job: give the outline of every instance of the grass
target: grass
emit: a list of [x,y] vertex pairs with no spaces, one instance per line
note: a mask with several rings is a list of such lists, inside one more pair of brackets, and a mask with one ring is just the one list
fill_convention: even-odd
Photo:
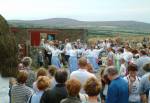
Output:
[[137,42],[142,42],[145,36],[147,39],[147,37],[150,38],[150,35],[137,35],[139,34],[135,35],[131,35],[127,34],[125,35],[89,35],[88,37],[88,41],[91,43],[95,43],[99,40],[111,39],[114,40],[119,37],[122,41],[123,42],[129,41],[130,42],[134,41]]

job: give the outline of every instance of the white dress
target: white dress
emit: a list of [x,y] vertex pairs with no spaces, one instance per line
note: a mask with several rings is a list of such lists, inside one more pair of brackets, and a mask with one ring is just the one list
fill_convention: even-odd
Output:
[[93,50],[89,49],[85,51],[86,53],[85,52],[88,62],[92,65],[93,69],[96,69],[94,70],[98,69],[99,69],[99,67],[97,61],[98,57],[96,53],[96,50]]
[[51,59],[52,65],[56,66],[57,68],[61,68],[60,58],[59,57],[60,53],[64,52],[56,48],[54,49],[52,49],[52,58]]
[[69,53],[70,57],[69,58],[69,65],[70,73],[76,70],[77,70],[78,66],[78,59],[77,61],[78,50],[76,49],[71,49]]

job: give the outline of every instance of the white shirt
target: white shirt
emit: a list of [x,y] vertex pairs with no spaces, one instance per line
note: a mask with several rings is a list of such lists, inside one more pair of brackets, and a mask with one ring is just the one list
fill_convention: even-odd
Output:
[[[77,70],[72,72],[70,76],[70,78],[74,78],[80,81],[81,85],[83,86],[88,79],[92,77],[96,78],[97,77],[93,74],[89,72],[85,69],[79,69]],[[83,93],[84,93],[83,87],[80,92]]]
[[145,55],[141,56],[141,57],[137,59],[136,63],[138,70],[138,74],[139,76],[143,76],[145,73],[144,69],[143,71],[143,66],[148,63],[150,63],[150,57],[149,57]]
[[71,56],[73,56],[77,57],[78,51],[77,49],[71,49],[69,52],[70,57]]
[[48,45],[46,45],[47,50],[48,54],[51,54],[53,49],[54,49],[52,46]]
[[49,45],[50,44],[47,43],[43,44],[44,49],[47,51],[48,51],[48,47]]
[[102,48],[100,49],[95,49],[93,50],[94,54],[94,57],[97,58],[98,58],[100,53],[105,49]]
[[108,89],[108,85],[106,83],[104,87],[103,94],[105,96],[107,96]]
[[67,43],[65,46],[65,52],[66,50],[65,55],[69,55],[69,52],[72,48],[71,43]]
[[125,76],[127,71],[125,64],[121,64],[121,65],[119,73],[121,76]]
[[38,92],[40,90],[37,88],[37,84],[36,80],[33,84],[33,88],[34,92]]
[[84,48],[77,49],[78,52],[77,57],[85,56],[83,54],[85,50]]
[[121,61],[121,59],[124,59],[124,53],[120,53],[119,55],[121,56],[119,56]]
[[109,51],[107,57],[107,59],[109,59],[113,61],[114,60],[115,54],[111,51]]
[[60,50],[56,48],[57,49],[52,49],[52,56],[59,56],[60,54],[60,53],[64,52]]
[[106,48],[112,47],[111,46],[111,45],[108,41],[106,44]]
[[132,61],[133,57],[133,54],[130,52],[124,52],[124,54],[123,55],[126,62]]
[[85,54],[87,58],[90,57],[94,57],[94,55],[95,55],[93,50],[89,49],[88,48],[85,52]]
[[[136,76],[136,80],[132,83],[131,90],[129,96],[129,101],[131,102],[135,102],[140,101],[140,97],[139,88],[140,80],[141,78]],[[124,78],[128,83],[129,84],[130,83],[129,76],[128,74],[128,76]]]

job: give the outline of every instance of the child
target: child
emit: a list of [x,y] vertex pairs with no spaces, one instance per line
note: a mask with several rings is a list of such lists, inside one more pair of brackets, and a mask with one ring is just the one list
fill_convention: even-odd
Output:
[[121,58],[120,60],[121,62],[120,71],[119,72],[120,76],[124,76],[122,77],[126,76],[127,72],[126,66],[125,63],[126,63],[124,59],[125,58]]
[[39,51],[38,58],[38,64],[40,67],[44,65],[44,57],[42,51]]
[[10,103],[11,103],[11,90],[13,86],[17,84],[17,82],[15,78],[10,78],[9,81],[9,91]]

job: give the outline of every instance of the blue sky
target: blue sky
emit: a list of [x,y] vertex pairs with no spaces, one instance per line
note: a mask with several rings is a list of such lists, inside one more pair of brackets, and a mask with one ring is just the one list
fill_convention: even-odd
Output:
[[150,0],[0,0],[0,14],[2,14],[6,19],[10,20],[14,19],[27,20],[41,19],[52,18],[70,18],[85,21],[106,21],[125,20],[133,20],[138,21],[149,22],[150,24]]

